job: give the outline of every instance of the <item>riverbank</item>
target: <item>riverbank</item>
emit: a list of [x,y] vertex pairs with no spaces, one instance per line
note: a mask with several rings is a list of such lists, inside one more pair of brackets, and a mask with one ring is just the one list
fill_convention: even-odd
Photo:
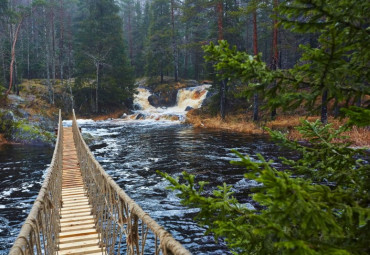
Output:
[[[223,122],[219,116],[213,117],[196,110],[190,110],[186,116],[186,122],[198,128],[218,129],[233,132],[252,134],[267,134],[263,127],[267,127],[273,130],[278,130],[287,134],[288,138],[298,140],[302,138],[301,134],[294,128],[299,125],[301,119],[306,119],[310,121],[314,121],[320,118],[319,116],[311,116],[305,118],[301,116],[277,116],[275,120],[267,121],[262,121],[258,123],[246,120],[246,116],[241,114],[228,115]],[[370,130],[366,128],[353,127],[350,131],[344,133],[345,136],[348,136],[348,140],[356,147],[361,147],[370,148]],[[333,123],[333,127],[337,128],[345,123],[345,120],[340,120],[332,118],[329,118],[329,123]]]
[[47,87],[43,84],[42,80],[24,80],[22,84],[19,85],[20,90],[19,95],[11,94],[5,97],[3,96],[0,101],[0,144],[27,144],[47,146],[53,146],[55,138],[54,131],[58,118],[58,108],[56,104],[50,104],[48,101],[48,94]]

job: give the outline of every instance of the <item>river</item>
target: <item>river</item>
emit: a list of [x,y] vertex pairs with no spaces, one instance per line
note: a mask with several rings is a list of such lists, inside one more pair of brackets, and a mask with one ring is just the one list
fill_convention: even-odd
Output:
[[[231,165],[228,161],[238,159],[230,150],[235,149],[244,154],[254,155],[259,152],[268,159],[277,159],[279,155],[287,153],[263,136],[255,136],[199,129],[178,122],[145,120],[137,121],[110,120],[97,122],[89,121],[79,121],[83,133],[88,133],[95,137],[96,142],[90,147],[97,159],[118,184],[146,211],[188,249],[194,254],[228,254],[226,246],[220,239],[216,244],[211,236],[203,235],[205,229],[198,226],[192,219],[197,210],[183,207],[174,193],[166,189],[168,182],[156,174],[155,170],[161,170],[175,176],[179,176],[183,170],[197,175],[197,180],[205,180],[210,182],[209,192],[215,187],[225,182],[234,185],[237,199],[251,207],[254,207],[248,196],[250,187],[257,185],[255,182],[244,179],[242,174],[246,171],[240,167]],[[2,145],[0,151],[0,249],[6,254],[19,231],[21,224],[25,219],[41,186],[43,176],[52,156],[52,149],[48,148],[14,145]]]

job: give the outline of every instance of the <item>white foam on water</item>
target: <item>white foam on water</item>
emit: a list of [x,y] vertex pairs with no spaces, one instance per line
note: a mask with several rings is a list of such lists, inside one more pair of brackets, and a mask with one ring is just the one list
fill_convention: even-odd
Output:
[[188,108],[196,109],[200,108],[203,102],[207,95],[209,88],[213,85],[200,85],[200,86],[185,88],[178,90],[177,97],[177,101],[175,106],[166,108],[156,107],[151,105],[148,99],[151,95],[150,91],[144,88],[137,88],[138,94],[135,95],[134,102],[134,106],[139,110],[136,110],[134,115],[130,115],[126,117],[126,121],[134,120],[137,118],[140,120],[169,121],[174,122],[172,121],[182,122],[185,120],[186,110]]

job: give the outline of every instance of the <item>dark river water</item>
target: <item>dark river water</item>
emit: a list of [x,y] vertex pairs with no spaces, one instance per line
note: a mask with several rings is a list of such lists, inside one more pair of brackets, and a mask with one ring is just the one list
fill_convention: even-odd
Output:
[[[223,182],[234,185],[234,189],[238,200],[250,207],[254,206],[248,197],[249,188],[258,184],[243,178],[244,169],[240,167],[231,165],[229,161],[238,159],[230,150],[235,149],[254,158],[256,153],[260,153],[268,159],[276,159],[281,155],[289,154],[263,136],[255,136],[216,131],[210,131],[172,122],[134,121],[130,122],[118,121],[104,121],[100,122],[80,121],[83,133],[89,133],[97,139],[90,147],[94,154],[103,167],[126,192],[132,198],[161,225],[194,254],[230,254],[222,240],[215,244],[212,236],[204,236],[204,229],[198,226],[192,219],[197,210],[183,207],[174,193],[166,189],[168,182],[156,174],[155,170],[161,170],[175,176],[179,176],[183,170],[197,175],[197,180],[205,180],[210,182],[210,190]],[[29,211],[41,185],[45,171],[52,157],[52,149],[48,148],[13,145],[2,145],[0,149],[0,248],[3,254],[7,253]]]

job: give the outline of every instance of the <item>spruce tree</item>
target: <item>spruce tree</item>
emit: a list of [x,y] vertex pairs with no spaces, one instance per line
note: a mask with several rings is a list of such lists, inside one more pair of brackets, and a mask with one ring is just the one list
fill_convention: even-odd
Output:
[[303,53],[300,62],[290,71],[288,79],[280,88],[284,90],[287,84],[292,85],[297,90],[309,88],[310,94],[304,96],[288,92],[290,100],[303,101],[308,108],[314,109],[317,99],[321,98],[321,121],[326,124],[328,113],[328,105],[330,101],[348,101],[352,98],[358,98],[370,92],[369,83],[370,75],[368,65],[370,57],[370,47],[369,43],[370,38],[368,13],[370,9],[370,3],[366,1],[346,0],[341,1],[331,0],[326,1],[316,0],[291,0],[282,2],[279,8],[281,23],[287,28],[299,33],[320,33],[317,48],[310,45],[301,45]]
[[164,80],[164,75],[169,73],[172,69],[172,64],[171,31],[171,26],[170,5],[169,1],[165,0],[154,0],[150,6],[150,20],[149,31],[147,40],[146,57],[146,75],[152,77],[159,75],[162,84]]
[[[96,112],[100,111],[100,105],[103,107],[118,106],[127,99],[133,98],[133,74],[127,58],[123,37],[122,28],[122,22],[118,14],[119,9],[113,0],[90,0],[80,2],[80,8],[81,12],[78,18],[76,33],[76,63],[78,80],[78,84],[83,87],[90,84],[94,83],[94,94],[90,95],[94,102],[90,102],[92,109]],[[81,99],[78,101],[86,101],[82,99],[87,95],[80,95]]]

